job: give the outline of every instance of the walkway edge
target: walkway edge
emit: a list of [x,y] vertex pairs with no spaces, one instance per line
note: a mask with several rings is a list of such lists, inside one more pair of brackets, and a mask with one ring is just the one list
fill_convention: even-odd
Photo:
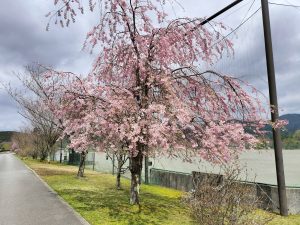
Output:
[[66,206],[80,221],[83,225],[91,225],[91,224],[87,222],[84,218],[67,203],[60,195],[45,182],[36,172],[20,159],[17,157],[15,158],[19,159],[25,166],[25,167],[29,169],[44,185],[48,190],[54,194],[55,194],[62,204]]

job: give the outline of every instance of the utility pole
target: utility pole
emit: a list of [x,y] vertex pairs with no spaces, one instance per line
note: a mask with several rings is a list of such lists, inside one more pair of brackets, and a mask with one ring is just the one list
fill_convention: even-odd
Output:
[[[262,10],[262,14],[264,31],[265,47],[267,67],[268,76],[269,92],[271,108],[271,120],[273,123],[277,121],[279,117],[278,108],[277,95],[276,86],[275,71],[273,55],[272,42],[270,21],[269,12],[268,0],[261,0]],[[272,128],[275,156],[278,189],[280,210],[280,214],[283,216],[287,216],[288,214],[287,202],[284,169],[283,158],[281,137],[279,128]]]
[[[272,43],[270,22],[268,0],[261,0],[264,32],[265,46],[267,66],[268,76],[270,103],[272,108],[271,111],[271,121],[276,122],[279,117],[278,108],[277,95],[275,75],[275,71],[273,55]],[[277,179],[279,200],[280,208],[280,214],[283,216],[287,216],[288,212],[285,180],[283,160],[282,147],[281,137],[280,133],[280,129],[276,128],[276,129],[272,128],[273,135],[274,147]],[[244,0],[236,0],[227,6],[203,21],[200,25],[204,25],[210,21],[233,7]]]

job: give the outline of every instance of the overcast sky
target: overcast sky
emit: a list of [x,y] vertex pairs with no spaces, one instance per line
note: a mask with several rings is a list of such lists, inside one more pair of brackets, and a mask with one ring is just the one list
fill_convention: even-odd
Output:
[[[25,65],[35,62],[53,66],[58,69],[67,70],[78,73],[88,73],[94,56],[82,51],[81,48],[86,34],[92,26],[96,24],[97,13],[89,13],[77,19],[77,23],[68,28],[62,29],[53,25],[50,27],[50,31],[46,32],[47,19],[44,15],[53,8],[53,0],[33,0],[29,1],[19,0],[1,0],[0,17],[0,81],[5,83],[10,82],[13,86],[18,87],[18,83],[13,76],[13,72],[22,72]],[[270,5],[274,53],[275,60],[280,114],[293,113],[300,113],[300,31],[299,27],[300,15],[300,8]],[[233,75],[248,81],[268,96],[266,67],[261,14],[260,10],[230,37],[234,43],[235,55],[229,59],[226,57],[213,67],[221,72]],[[168,8],[167,11],[173,16],[208,17],[234,0],[178,0],[183,6],[184,10],[176,6]],[[3,89],[0,89],[0,130],[17,130],[26,122],[18,113],[18,107],[10,98]],[[231,28],[235,28],[246,18],[252,15],[260,6],[260,0],[256,0],[249,11],[253,0],[245,0],[234,8],[217,18],[216,21],[221,21]],[[300,0],[272,0],[272,2],[300,5]]]

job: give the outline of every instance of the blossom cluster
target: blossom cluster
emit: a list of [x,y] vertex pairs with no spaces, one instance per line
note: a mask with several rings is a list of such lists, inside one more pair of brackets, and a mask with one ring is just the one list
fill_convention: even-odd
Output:
[[[45,78],[56,77],[62,82],[54,88],[50,85],[45,91],[52,93],[54,97],[47,103],[57,117],[63,121],[64,133],[71,141],[71,147],[79,151],[84,151],[90,147],[103,151],[108,148],[116,151],[121,147],[128,151],[128,155],[135,156],[140,150],[144,154],[155,156],[161,155],[176,156],[183,154],[195,155],[212,162],[228,161],[241,151],[256,145],[258,136],[266,123],[262,116],[264,110],[258,98],[247,93],[238,79],[212,71],[202,71],[198,67],[200,62],[211,64],[224,55],[233,53],[232,43],[221,35],[222,30],[227,29],[221,24],[213,24],[216,28],[212,31],[201,25],[202,19],[180,18],[170,21],[167,14],[158,6],[166,3],[164,1],[118,0],[104,0],[99,1],[104,5],[99,24],[88,33],[84,47],[93,49],[97,44],[101,49],[88,76],[78,76],[74,74],[49,70],[44,74]],[[66,4],[66,19],[69,13],[75,14],[74,3],[81,10],[81,1],[71,1],[56,0]],[[91,11],[94,7],[94,2],[90,1]]]

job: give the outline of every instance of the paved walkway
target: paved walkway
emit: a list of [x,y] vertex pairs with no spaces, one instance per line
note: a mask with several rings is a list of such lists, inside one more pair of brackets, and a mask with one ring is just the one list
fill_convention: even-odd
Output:
[[12,154],[7,153],[3,154],[0,154],[0,225],[80,225],[87,224],[56,196],[56,194],[52,192],[19,160]]

